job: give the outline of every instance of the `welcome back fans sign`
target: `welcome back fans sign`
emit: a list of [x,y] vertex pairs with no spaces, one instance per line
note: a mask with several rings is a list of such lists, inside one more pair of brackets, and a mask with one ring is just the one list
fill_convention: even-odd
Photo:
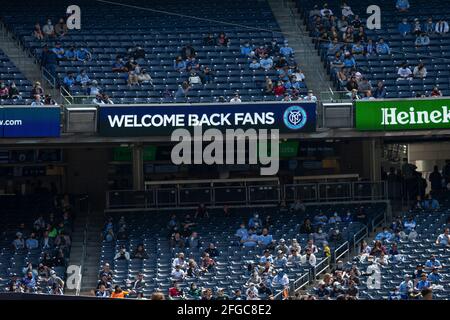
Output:
[[99,114],[98,133],[103,136],[140,136],[171,135],[172,131],[179,128],[191,130],[195,127],[201,126],[203,130],[213,128],[222,130],[231,129],[245,129],[249,128],[262,129],[279,129],[281,133],[312,132],[316,130],[316,103],[312,102],[290,103],[260,103],[256,104],[250,103],[227,104],[171,105],[139,105],[127,106],[123,105],[103,106],[99,107]]

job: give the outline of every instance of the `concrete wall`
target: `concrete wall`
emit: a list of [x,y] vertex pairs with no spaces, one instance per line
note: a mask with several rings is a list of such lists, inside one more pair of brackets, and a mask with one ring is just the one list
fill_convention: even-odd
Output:
[[440,169],[442,168],[445,163],[445,159],[450,159],[450,142],[428,142],[424,143],[414,143],[408,145],[408,158],[409,162],[413,163],[417,166],[419,171],[424,172],[431,172],[434,165],[438,165]]

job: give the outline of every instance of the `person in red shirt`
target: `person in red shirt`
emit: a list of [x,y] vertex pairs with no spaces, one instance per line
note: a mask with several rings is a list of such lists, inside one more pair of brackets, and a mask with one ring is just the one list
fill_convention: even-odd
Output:
[[284,96],[284,94],[286,91],[285,87],[284,87],[282,82],[280,82],[282,81],[278,82],[274,89],[274,92],[275,96],[279,97],[280,96]]
[[169,296],[170,298],[183,297],[184,295],[184,293],[180,288],[179,284],[176,280],[175,282],[174,280],[173,285],[170,289],[169,287]]

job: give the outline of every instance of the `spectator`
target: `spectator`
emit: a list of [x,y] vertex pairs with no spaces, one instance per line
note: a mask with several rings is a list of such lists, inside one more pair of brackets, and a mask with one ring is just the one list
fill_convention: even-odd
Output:
[[219,252],[216,248],[214,244],[215,243],[210,243],[207,249],[205,249],[204,253],[207,253],[211,258],[215,258],[219,256]]
[[207,66],[205,66],[201,74],[200,75],[202,83],[212,83],[214,80],[214,72]]
[[253,59],[251,63],[249,64],[249,68],[253,70],[256,70],[260,68],[261,66],[259,62],[258,63],[257,59]]
[[352,49],[352,54],[355,55],[363,55],[365,51],[363,46],[360,40],[353,44]]
[[288,290],[289,288],[289,279],[287,275],[284,270],[284,269],[279,268],[281,269],[276,270],[278,271],[274,271],[276,274],[274,278],[272,280],[272,288],[277,289]]
[[33,33],[32,34],[35,38],[39,40],[43,40],[44,38],[44,34],[39,23],[36,23],[34,27]]
[[174,267],[179,266],[183,269],[185,269],[187,267],[187,263],[185,259],[184,253],[180,252],[177,256],[172,262],[172,268],[176,268]]
[[431,286],[431,282],[427,279],[427,275],[426,273],[422,273],[420,279],[417,283],[415,287],[415,290],[420,292],[422,290],[426,288],[430,288]]
[[197,232],[192,232],[190,236],[188,238],[186,242],[186,246],[192,249],[198,249],[200,246],[201,245],[199,237]]
[[193,58],[196,56],[196,52],[195,50],[190,43],[187,43],[181,50],[181,56],[183,60],[190,59],[188,58]]
[[313,239],[316,244],[321,245],[322,242],[327,240],[327,234],[323,232],[323,231],[322,227],[319,226],[316,233],[313,234]]
[[130,260],[130,256],[129,252],[127,252],[125,247],[123,244],[120,249],[117,253],[114,258],[114,260]]
[[245,223],[241,223],[240,226],[240,228],[236,231],[235,236],[239,238],[239,242],[240,241],[244,238],[248,236],[248,232],[245,226]]
[[416,36],[420,36],[418,35],[422,34],[422,27],[420,22],[418,18],[415,18],[414,21],[414,23],[412,27],[412,34],[413,32]]
[[73,73],[72,72],[68,72],[64,78],[63,81],[63,83],[66,89],[69,90],[75,85],[76,81],[76,80]]
[[301,234],[312,234],[313,232],[313,227],[309,218],[306,218],[303,223],[300,227],[300,230],[299,230]]
[[284,46],[280,48],[280,54],[285,57],[288,58],[293,56],[294,55],[294,51],[289,45],[288,41],[286,39],[284,42]]
[[76,51],[77,51],[75,46],[71,46],[67,51],[66,49],[64,56],[65,60],[70,61],[76,61]]
[[57,42],[54,48],[52,48],[53,53],[56,55],[56,59],[59,60],[65,60],[65,51],[62,47],[60,42]]
[[128,72],[128,70],[123,61],[123,58],[119,56],[117,56],[115,61],[112,67],[112,71],[115,72]]
[[426,20],[428,21],[424,24],[423,31],[424,32],[428,35],[430,35],[434,34],[436,30],[435,26],[435,22],[434,24],[432,17],[430,17]]
[[55,24],[54,31],[56,36],[61,37],[65,36],[67,34],[68,30],[67,26],[63,18],[62,17],[56,25]]
[[440,172],[439,171],[438,166],[434,166],[433,172],[429,175],[429,180],[431,184],[431,189],[433,192],[442,190],[442,182],[443,178]]
[[8,99],[9,97],[9,89],[4,82],[0,82],[0,99]]
[[377,44],[376,48],[376,52],[381,55],[388,54],[390,54],[390,49],[389,45],[385,42],[383,38],[380,38]]
[[89,85],[91,81],[88,75],[87,74],[85,69],[83,69],[79,72],[81,73],[76,77],[76,80],[75,80],[77,84],[81,84],[83,87]]
[[44,34],[47,38],[55,36],[55,30],[51,20],[52,19],[48,19],[46,24],[43,26],[42,30]]
[[214,268],[216,263],[215,263],[214,259],[211,258],[208,253],[204,253],[203,257],[202,257],[200,266],[202,271],[205,272],[210,272]]
[[196,85],[201,84],[201,79],[199,75],[194,71],[191,71],[190,75],[188,79],[189,84],[192,86],[192,85]]
[[440,205],[438,201],[439,200],[434,199],[430,193],[427,197],[427,198],[423,203],[423,208],[426,209],[432,210],[436,210],[440,209]]
[[421,62],[414,68],[413,73],[414,78],[422,79],[426,78],[427,74],[427,70],[423,63]]
[[218,37],[217,40],[217,44],[220,46],[228,46],[230,41],[229,39],[224,32],[221,32]]
[[268,53],[264,45],[260,45],[255,51],[254,49],[254,54],[257,58],[261,58],[265,55],[268,54]]
[[403,12],[407,12],[410,7],[409,1],[407,0],[397,0],[396,3],[396,7],[398,11]]
[[390,240],[392,236],[392,233],[390,233],[388,228],[386,227],[384,227],[382,232],[378,233],[375,238],[375,240],[381,241]]
[[184,239],[181,235],[180,232],[174,232],[170,240],[171,247],[175,248],[176,247],[182,249],[185,247],[185,243]]
[[255,53],[254,52],[252,46],[251,47],[250,42],[246,41],[242,46],[241,44],[240,51],[241,55],[245,57],[253,57]]
[[183,72],[186,71],[186,63],[181,56],[179,56],[175,59],[174,64],[174,69],[179,72]]
[[377,51],[377,46],[374,44],[372,39],[368,39],[367,43],[364,49],[365,49],[364,52],[366,56],[370,56],[375,54]]
[[284,86],[282,81],[278,81],[276,86],[274,87],[273,91],[276,97],[280,97],[284,96],[285,92],[286,92],[286,88]]
[[405,280],[401,282],[398,289],[400,294],[401,299],[405,300],[409,299],[410,294],[413,292],[414,286],[412,281],[408,275],[405,275]]
[[28,271],[26,275],[22,278],[21,284],[25,287],[26,292],[35,292],[36,290],[36,280],[34,275],[32,271]]
[[377,86],[373,93],[373,97],[377,99],[383,99],[385,98],[387,93],[386,90],[385,86],[383,81],[378,81]]
[[241,103],[242,101],[240,97],[239,93],[235,93],[234,97],[230,99],[230,103]]
[[272,80],[267,76],[266,75],[265,86],[265,93],[268,94],[272,94],[274,89]]
[[407,18],[403,18],[401,23],[400,21],[399,25],[398,23],[398,31],[401,35],[405,37],[409,34],[410,34],[412,30]]
[[148,255],[145,249],[143,244],[139,244],[135,250],[131,257],[133,259],[148,259]]
[[[105,104],[103,100],[103,97],[101,93],[97,93],[95,97],[92,101],[92,103],[99,106]],[[112,241],[114,238],[114,234],[113,230],[108,230],[105,235],[105,239],[107,239],[107,235],[109,235],[110,236],[109,241]]]
[[442,19],[441,19],[436,23],[435,27],[435,31],[437,34],[442,35],[449,32],[449,26],[448,22]]
[[407,63],[403,63],[401,67],[399,68],[397,73],[399,77],[398,78],[397,80],[411,80],[412,78],[412,72],[410,68],[408,67]]
[[342,11],[341,9],[342,16],[346,17],[347,18],[354,16],[354,14],[350,6],[345,2],[343,2],[341,6]]
[[315,254],[313,253],[311,248],[306,248],[306,250],[305,255],[301,256],[301,261],[302,265],[306,265],[310,267],[315,267],[317,260]]
[[272,58],[270,58],[266,53],[260,60],[260,65],[265,71],[270,70],[273,66],[273,62]]
[[433,269],[440,269],[442,268],[442,264],[441,263],[436,257],[433,253],[427,261],[426,261],[425,265],[425,269],[427,269],[431,271]]
[[203,45],[208,46],[212,46],[216,44],[214,43],[216,43],[214,38],[212,34],[210,33],[208,33],[206,37],[203,38]]
[[430,95],[432,97],[441,97],[443,96],[441,91],[436,87],[434,87]]
[[262,227],[262,222],[260,218],[258,213],[255,213],[249,220],[248,224],[249,228],[258,229]]
[[430,269],[433,270],[429,274],[427,278],[427,280],[431,282],[431,284],[438,284],[442,281],[443,277],[439,272],[439,268],[434,268]]
[[36,95],[34,96],[34,100],[31,104],[31,107],[35,107],[42,106],[44,105],[42,101],[41,102],[41,97],[40,95]]
[[26,243],[26,248],[29,250],[37,249],[39,246],[39,242],[36,238],[36,234],[35,233],[31,233],[29,238],[27,239],[25,245]]
[[153,85],[152,79],[150,75],[147,71],[146,69],[142,69],[138,75],[137,76],[138,80],[140,84],[148,84]]
[[25,247],[25,243],[23,238],[23,234],[21,232],[17,232],[14,241],[12,243],[14,249],[17,250],[23,249]]
[[118,285],[117,284],[114,288],[114,290],[111,294],[111,298],[122,299],[123,299],[130,293],[127,291],[122,290],[120,286]]
[[257,246],[259,237],[256,234],[253,228],[251,228],[248,230],[248,234],[247,236],[242,238],[241,240],[241,244],[245,247],[255,247]]
[[180,281],[184,280],[186,274],[184,270],[182,269],[180,265],[176,265],[174,269],[172,270],[171,275],[171,279],[174,281]]
[[356,66],[356,62],[354,58],[351,54],[350,52],[346,52],[346,54],[344,56],[343,64],[345,69],[349,70],[355,67]]
[[77,50],[75,56],[77,61],[82,61],[82,62],[86,61],[90,61],[92,59],[92,55],[91,52],[87,49],[83,47],[82,47]]
[[420,35],[416,38],[415,43],[416,47],[428,46],[430,43],[430,39],[426,33],[420,33]]

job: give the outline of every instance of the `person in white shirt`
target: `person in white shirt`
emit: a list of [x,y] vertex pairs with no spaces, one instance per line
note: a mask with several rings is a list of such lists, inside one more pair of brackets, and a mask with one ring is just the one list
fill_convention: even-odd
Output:
[[306,251],[305,255],[301,256],[301,262],[304,266],[305,265],[309,264],[309,266],[314,267],[315,266],[317,261],[315,256],[311,251],[311,249],[307,248]]
[[239,94],[235,94],[235,95],[230,101],[230,103],[240,103],[242,102],[240,97]]
[[185,273],[182,269],[180,265],[177,265],[173,271],[171,272],[171,276],[174,281],[179,281],[184,279],[185,277]]
[[312,90],[308,90],[308,94],[302,99],[305,101],[310,101],[315,102],[317,101],[317,97],[314,95]]
[[49,20],[48,18],[47,22],[48,23],[44,25],[42,29],[43,32],[46,37],[54,36],[55,34],[54,27],[50,18]]
[[103,101],[103,97],[101,93],[96,94],[96,97],[92,100],[92,104],[99,105],[97,106],[101,105],[103,105],[106,103]]
[[254,291],[248,291],[247,294],[246,300],[252,301],[256,300],[260,300],[260,299],[257,294],[258,293],[254,293]]
[[327,4],[324,4],[322,9],[320,11],[321,16],[323,17],[327,16],[328,17],[333,15],[333,13],[331,9],[329,9]]
[[449,25],[446,20],[441,19],[436,23],[435,28],[436,33],[441,34],[448,33],[449,31]]
[[284,289],[288,288],[289,284],[289,279],[287,275],[284,271],[283,269],[278,269],[275,276],[272,280],[272,287],[276,288],[280,288],[281,287]]
[[342,15],[346,17],[354,16],[354,14],[350,6],[349,6],[344,2],[341,7],[342,9]]
[[128,251],[127,253],[125,246],[122,246],[118,253],[115,255],[114,260],[130,260],[130,255]]
[[305,76],[302,71],[298,68],[297,68],[293,74],[291,75],[295,77],[295,81],[298,81],[303,82],[305,80]]
[[35,100],[31,103],[31,107],[35,107],[42,106],[44,105],[42,101],[41,102],[41,98],[40,95],[36,95],[34,96]]
[[450,232],[449,228],[446,228],[443,233],[439,235],[436,241],[436,245],[440,245],[450,247]]
[[184,256],[184,253],[179,253],[177,258],[174,259],[172,263],[172,268],[174,269],[178,266],[182,267],[181,268],[181,269],[185,269],[187,267],[187,263]]
[[411,70],[405,62],[398,70],[398,76],[399,76],[398,80],[410,80],[412,75],[412,71]]
[[195,72],[191,72],[189,79],[189,84],[192,85],[201,84],[201,79],[199,75]]

